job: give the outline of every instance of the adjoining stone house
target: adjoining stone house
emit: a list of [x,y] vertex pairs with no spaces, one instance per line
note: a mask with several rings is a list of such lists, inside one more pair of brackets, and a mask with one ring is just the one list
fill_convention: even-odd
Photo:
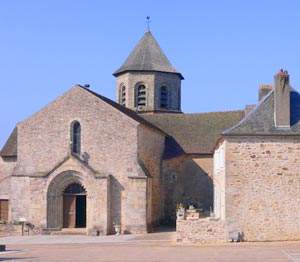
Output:
[[113,234],[113,223],[121,223],[123,233],[150,232],[153,226],[165,223],[175,223],[175,208],[177,203],[191,204],[208,211],[213,205],[213,186],[212,182],[213,148],[221,132],[238,123],[244,116],[244,110],[239,111],[192,114],[182,114],[181,109],[181,81],[184,77],[174,69],[150,32],[146,33],[121,67],[115,72],[117,103],[96,93],[90,89],[77,85],[24,121],[18,123],[0,153],[0,218],[12,222],[24,216],[29,222],[35,225],[35,233],[60,230],[64,228],[84,228],[87,234]]
[[215,153],[216,166],[214,178],[215,192],[215,215],[226,223],[226,232],[237,231],[245,241],[300,240],[300,201],[299,196],[300,178],[299,164],[300,160],[300,95],[289,85],[289,75],[285,72],[280,71],[275,77],[275,85],[272,89],[265,88],[261,89],[261,100],[254,110],[238,124],[222,133],[222,138],[217,145]]

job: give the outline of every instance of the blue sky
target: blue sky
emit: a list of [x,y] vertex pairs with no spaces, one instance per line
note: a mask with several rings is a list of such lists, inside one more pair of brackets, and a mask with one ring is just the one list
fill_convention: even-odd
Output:
[[168,1],[148,0],[104,1],[88,0],[1,0],[0,5],[0,72],[1,79],[0,120],[0,148],[2,147],[15,125],[29,116],[77,84],[90,84],[92,90],[115,100],[115,80],[112,73],[120,67],[147,29],[146,17],[151,16],[150,28],[152,33],[173,65],[185,78],[182,84],[182,110],[187,113],[243,109],[246,104],[255,104],[257,100],[258,86],[262,84],[272,84],[274,74],[281,68],[288,70],[291,76],[291,85],[298,91],[300,87],[300,61],[299,57],[300,43],[300,1],[255,0],[249,1],[203,1],[199,0],[187,1],[172,0]]

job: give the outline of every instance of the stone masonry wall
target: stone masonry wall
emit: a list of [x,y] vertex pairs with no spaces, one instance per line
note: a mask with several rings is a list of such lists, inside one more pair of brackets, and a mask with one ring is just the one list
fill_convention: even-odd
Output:
[[186,243],[219,243],[226,242],[225,223],[221,220],[217,220],[209,217],[207,218],[201,218],[197,220],[190,220],[178,219],[176,226],[177,238],[177,242]]
[[[20,224],[6,223],[8,224],[0,224],[0,237],[21,236],[22,236],[22,225]],[[40,235],[42,232],[43,231],[39,228],[28,229],[28,228],[25,224],[23,230],[23,234],[24,236],[33,235]]]
[[181,109],[181,81],[177,74],[156,73],[155,76],[155,92],[154,97],[155,109],[160,109],[160,104],[161,100],[160,89],[162,86],[166,86],[168,89],[168,109],[172,110],[176,110],[180,111]]
[[162,73],[156,72],[129,72],[121,75],[117,77],[116,83],[117,87],[117,94],[116,92],[117,101],[119,101],[120,89],[123,85],[126,87],[126,107],[136,111],[135,102],[135,88],[140,84],[145,84],[147,91],[147,100],[146,105],[144,108],[145,111],[151,111],[160,109],[160,87],[165,86],[169,88],[169,109],[174,110],[180,110],[181,85],[181,81],[179,77],[175,74]]
[[31,193],[29,189],[30,187],[30,179],[27,177],[11,177],[11,184],[14,185],[14,188],[10,195],[10,221],[19,220],[19,217],[25,217],[28,221],[29,217],[29,212],[30,195]]
[[161,217],[162,179],[162,174],[161,176],[162,168],[162,157],[164,150],[164,143],[165,137],[163,133],[158,132],[154,132],[148,128],[140,125],[138,128],[138,159],[142,161],[146,168],[148,172],[150,177],[148,181],[150,188],[148,188],[149,194],[147,201],[149,206],[148,212],[150,213],[148,217],[148,221],[149,225],[153,225],[158,224]]
[[124,212],[123,215],[125,218],[126,223],[122,225],[121,229],[123,233],[136,233],[140,234],[143,233],[147,233],[148,230],[146,220],[147,222],[147,178],[143,177],[136,177],[138,176],[129,178],[129,189],[126,193],[127,203],[127,208]]
[[[75,87],[26,120],[18,124],[18,158],[16,174],[25,175],[42,174],[49,171],[66,157],[70,154],[70,129],[71,123],[75,120],[79,121],[81,125],[81,154],[86,153],[89,163],[93,168],[101,173],[110,173],[117,177],[123,176],[124,172],[133,173],[137,172],[138,167],[132,159],[135,159],[137,154],[137,132],[136,128],[139,123],[126,116],[119,111],[82,88]],[[133,171],[125,171],[128,169]]]
[[10,199],[11,183],[11,175],[16,165],[16,158],[14,157],[3,157],[5,158],[0,157],[0,199]]
[[[20,236],[22,235],[22,227],[21,225],[5,224],[0,224],[0,237],[18,236]],[[27,232],[26,233],[27,235]]]
[[0,180],[7,177],[11,175],[16,165],[17,158],[15,157],[0,157]]
[[133,73],[126,73],[121,75],[117,77],[116,81],[117,89],[116,87],[117,93],[117,101],[119,101],[119,88],[125,85],[126,89],[126,107],[127,107],[133,110],[136,110],[135,105],[135,88],[140,84],[144,84],[146,88],[147,92],[147,96],[146,105],[143,109],[153,111],[154,109],[154,81],[155,73],[151,72],[135,72]]
[[[112,222],[118,222],[125,228],[127,223],[131,225],[137,220],[128,221],[124,215],[132,206],[128,206],[127,196],[130,190],[135,190],[128,177],[144,175],[137,158],[138,134],[137,127],[139,123],[125,115],[81,87],[75,87],[26,120],[18,124],[18,159],[13,178],[14,192],[11,202],[11,210],[14,217],[24,216],[29,220],[40,221],[41,226],[46,224],[46,211],[47,187],[52,176],[48,177],[50,171],[70,155],[70,125],[75,119],[81,123],[81,153],[87,156],[88,165],[99,175],[111,175],[109,189],[103,187],[103,194],[109,194],[107,204],[108,212],[101,212],[101,216],[109,214],[110,219],[87,216],[88,221],[93,221],[94,226],[99,226],[100,221],[108,221],[108,232],[112,232]],[[146,227],[146,220],[138,222],[140,227]],[[88,202],[96,204],[101,202],[101,209],[105,204],[98,200]],[[154,169],[158,170],[154,163],[150,163]],[[68,165],[65,171],[74,169]],[[96,207],[90,206],[88,210],[92,210]],[[144,201],[142,206],[146,207],[147,203]],[[142,191],[139,186],[137,192]]]
[[226,218],[227,230],[237,230],[243,233],[245,242],[246,241],[300,240],[300,215],[299,211],[300,201],[299,193],[300,183],[300,137],[255,137],[233,138],[227,137],[225,143],[226,156],[225,160],[226,184],[225,188]]
[[205,155],[201,156],[197,155],[186,155],[175,158],[169,159],[163,161],[163,172],[164,194],[164,213],[166,222],[174,223],[176,219],[176,204],[181,203],[186,207],[191,204],[198,208],[202,208],[208,212],[213,205],[213,189],[212,174],[213,160],[211,155]]

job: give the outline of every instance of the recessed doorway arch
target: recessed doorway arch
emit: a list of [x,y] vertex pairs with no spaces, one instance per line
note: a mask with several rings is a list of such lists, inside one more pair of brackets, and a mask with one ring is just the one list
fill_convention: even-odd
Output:
[[[82,228],[87,226],[88,216],[87,212],[88,200],[88,191],[85,182],[81,173],[74,171],[66,171],[59,174],[50,182],[47,193],[47,229],[60,229],[66,227],[80,227]],[[67,213],[69,213],[69,217],[70,221],[66,222]]]

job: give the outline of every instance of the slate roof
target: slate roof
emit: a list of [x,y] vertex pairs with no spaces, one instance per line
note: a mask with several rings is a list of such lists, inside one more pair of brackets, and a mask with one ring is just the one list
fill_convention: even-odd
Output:
[[223,131],[236,124],[244,117],[244,110],[239,111],[217,112],[208,113],[186,114],[163,114],[141,115],[145,119],[158,127],[174,138],[180,146],[186,153],[194,154],[212,154],[215,144]]
[[145,34],[134,49],[121,67],[116,71],[115,71],[113,75],[116,76],[129,71],[154,71],[171,73],[176,74],[182,79],[184,79],[182,75],[173,67],[164,53],[150,31],[145,33]]
[[17,156],[17,138],[18,132],[17,127],[15,127],[5,144],[0,152],[0,156],[5,157],[12,157]]
[[274,88],[268,95],[264,97],[260,103],[256,107],[256,108],[239,123],[231,128],[223,132],[223,135],[300,135],[300,94],[293,89],[291,89],[290,94],[290,105],[291,113],[290,118],[291,128],[276,128],[274,118]]

